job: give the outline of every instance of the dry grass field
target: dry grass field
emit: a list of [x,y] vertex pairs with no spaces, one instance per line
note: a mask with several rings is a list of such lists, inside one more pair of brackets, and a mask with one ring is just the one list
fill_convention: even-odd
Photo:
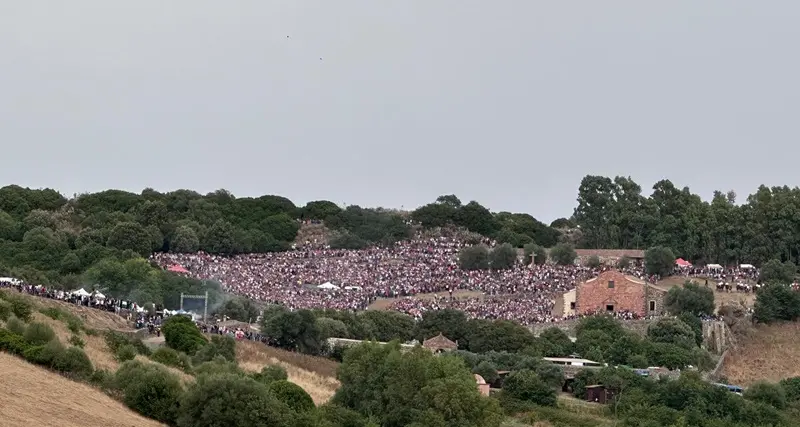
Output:
[[[367,309],[382,310],[387,310],[393,302],[401,298],[381,298],[372,303]],[[481,298],[484,293],[478,291],[458,290],[453,293],[454,298]],[[439,292],[437,293],[431,293],[419,294],[411,298],[422,299],[432,299],[436,297],[449,297],[449,292]]]
[[4,391],[0,408],[0,425],[7,427],[135,427],[163,426],[160,423],[140,416],[105,394],[101,391],[84,384],[70,380],[5,353],[0,353],[0,386]]
[[285,368],[290,381],[295,383],[304,389],[318,405],[327,402],[333,395],[339,386],[339,382],[335,378],[338,363],[328,359],[300,354],[266,346],[256,342],[245,341],[237,343],[237,361],[244,370],[250,372],[257,372],[267,365],[279,365]]
[[723,365],[722,374],[734,385],[747,386],[759,380],[775,382],[788,377],[800,376],[800,322],[788,323],[757,327],[745,337],[740,337],[737,348],[730,350]]

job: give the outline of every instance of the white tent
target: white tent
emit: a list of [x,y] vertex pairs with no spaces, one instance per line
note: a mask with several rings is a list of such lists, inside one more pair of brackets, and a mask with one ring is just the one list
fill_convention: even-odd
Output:
[[92,295],[85,290],[86,289],[81,288],[80,289],[72,292],[73,295],[81,296],[81,297],[85,296],[89,296]]
[[94,298],[97,299],[104,299],[106,298],[102,293],[98,292],[97,291],[94,295]]
[[741,264],[740,267],[742,269],[754,269],[755,267],[753,265],[749,264]]
[[335,285],[334,285],[330,282],[326,282],[322,284],[317,286],[317,288],[322,289],[339,289],[339,287]]
[[720,270],[718,269],[723,269],[723,267],[721,265],[717,264],[708,264],[706,267],[709,269]]
[[347,290],[362,290],[362,287],[358,286],[345,286],[344,289]]

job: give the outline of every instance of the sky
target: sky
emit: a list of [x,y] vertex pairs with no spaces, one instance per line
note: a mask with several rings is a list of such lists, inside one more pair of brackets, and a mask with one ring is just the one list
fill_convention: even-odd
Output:
[[164,1],[0,1],[0,184],[55,188],[67,196],[112,188],[138,192],[148,187],[163,191],[186,188],[204,193],[224,188],[241,197],[277,193],[300,205],[312,200],[411,209],[448,193],[479,202],[495,211],[526,212],[545,222],[572,214],[579,184],[584,175],[631,176],[649,195],[653,184],[665,177],[709,200],[714,190],[736,190],[741,202],[760,185],[798,185],[800,74],[800,1],[725,0],[650,2],[641,1],[435,0],[376,1],[372,0],[176,0]]

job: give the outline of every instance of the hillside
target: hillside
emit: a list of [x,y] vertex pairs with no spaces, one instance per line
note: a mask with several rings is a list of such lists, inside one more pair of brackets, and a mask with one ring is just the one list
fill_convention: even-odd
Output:
[[52,372],[28,363],[16,357],[0,352],[0,387],[5,391],[0,406],[0,423],[5,427],[30,427],[34,426],[71,427],[152,427],[164,425],[155,421],[142,417],[97,389],[82,383],[72,381]]
[[723,365],[721,374],[727,378],[734,385],[747,386],[759,380],[764,380],[773,382],[790,377],[800,376],[800,322],[758,326],[746,336],[739,339],[738,346],[730,351]]

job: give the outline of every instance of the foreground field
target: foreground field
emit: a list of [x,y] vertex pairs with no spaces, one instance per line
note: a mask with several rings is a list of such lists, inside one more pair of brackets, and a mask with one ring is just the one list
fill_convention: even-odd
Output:
[[746,386],[760,380],[775,382],[788,377],[800,376],[800,323],[792,323],[763,326],[758,326],[755,331],[739,339],[738,347],[730,351],[723,365],[722,374],[732,383],[737,385]]
[[68,379],[5,353],[0,353],[0,388],[5,389],[0,406],[0,425],[7,427],[51,426],[56,427],[135,427],[162,426],[162,424],[140,416],[97,389]]

